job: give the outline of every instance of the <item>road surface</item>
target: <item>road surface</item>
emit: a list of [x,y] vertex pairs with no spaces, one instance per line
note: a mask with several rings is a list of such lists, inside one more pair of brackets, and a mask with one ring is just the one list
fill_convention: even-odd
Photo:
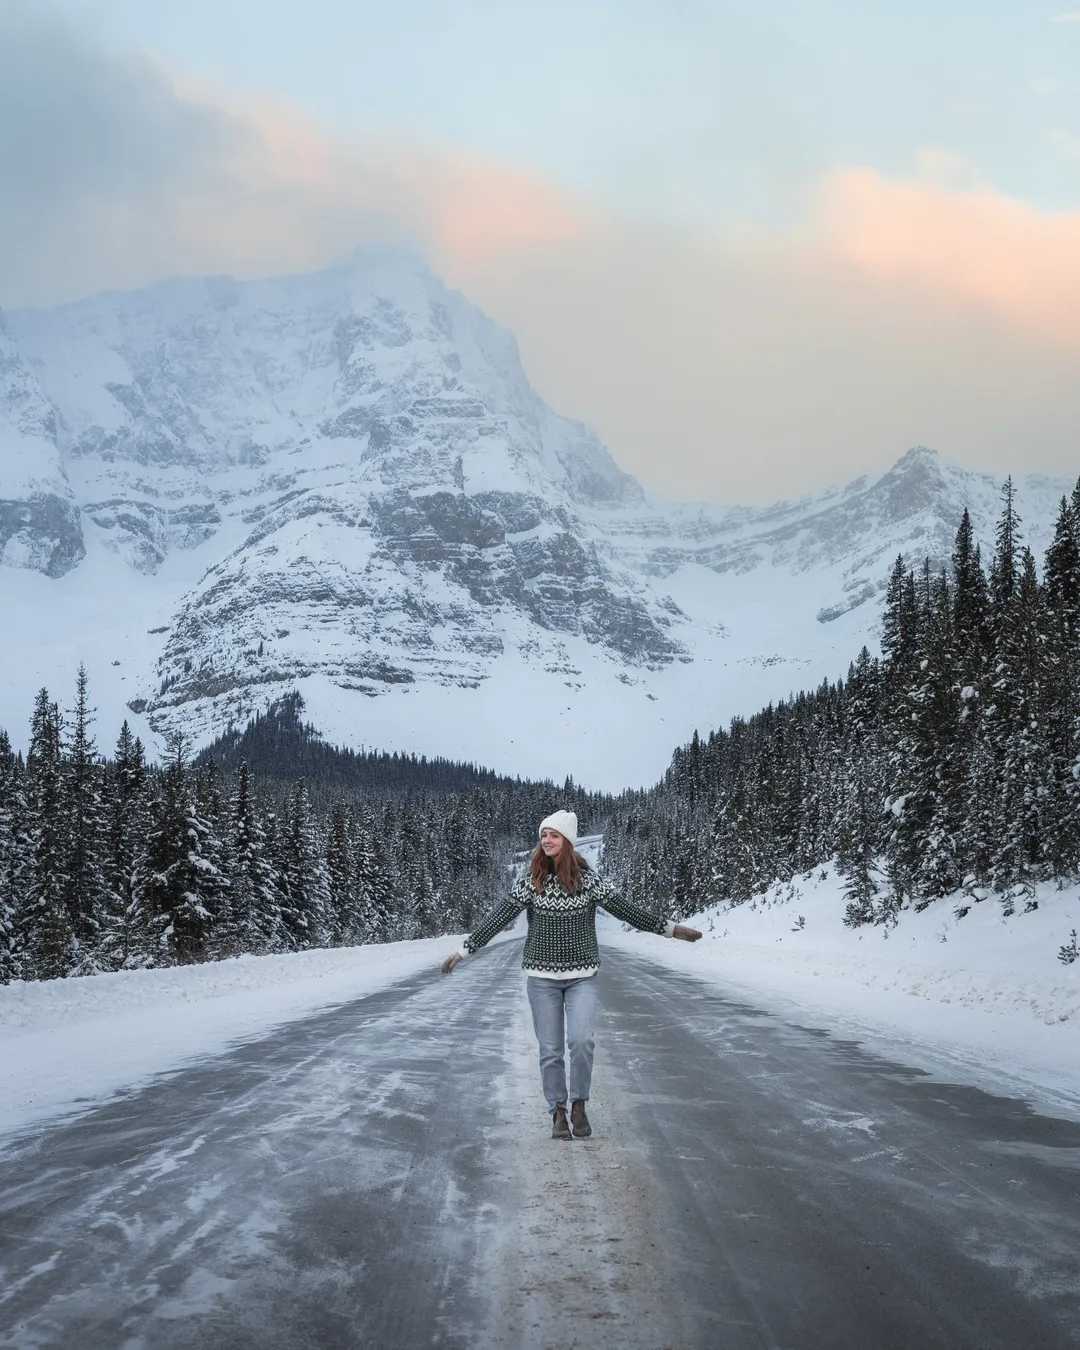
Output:
[[550,1141],[515,942],[489,948],[446,979],[434,972],[296,1023],[48,1127],[5,1141],[0,1149],[0,1346],[32,1350],[344,1350],[348,1347],[565,1350],[1048,1350],[1080,1346],[1080,1124],[1037,1115],[1023,1103],[940,1082],[825,1033],[726,998],[716,987],[624,951],[605,953],[591,1141]]

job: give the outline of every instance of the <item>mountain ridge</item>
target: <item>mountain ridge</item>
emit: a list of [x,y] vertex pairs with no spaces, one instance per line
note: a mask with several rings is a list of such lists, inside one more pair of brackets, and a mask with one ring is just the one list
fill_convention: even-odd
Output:
[[[293,689],[302,689],[312,721],[334,740],[487,762],[496,768],[617,787],[655,775],[686,735],[842,669],[876,630],[876,599],[897,553],[944,562],[965,506],[985,543],[993,533],[998,484],[917,446],[886,471],[768,508],[665,502],[619,468],[591,429],[554,413],[530,387],[512,338],[408,255],[361,249],[347,265],[323,273],[255,282],[197,278],[4,317],[0,338],[0,575],[4,580],[3,622],[21,661],[16,686],[49,674],[60,652],[79,652],[105,679],[110,717],[125,706],[150,738],[180,727],[201,744]],[[1049,537],[1057,497],[1072,485],[1038,477],[1017,482],[1037,550]]]

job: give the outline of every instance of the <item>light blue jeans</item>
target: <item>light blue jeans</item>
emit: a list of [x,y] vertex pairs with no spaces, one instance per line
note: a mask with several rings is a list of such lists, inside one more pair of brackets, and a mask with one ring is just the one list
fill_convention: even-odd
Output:
[[[556,1106],[589,1099],[594,1053],[595,1024],[598,1007],[598,974],[582,978],[562,980],[529,976],[527,980],[527,991],[539,1048],[542,1088],[550,1112],[554,1113]],[[566,1074],[565,1053],[569,1051],[569,1086]]]

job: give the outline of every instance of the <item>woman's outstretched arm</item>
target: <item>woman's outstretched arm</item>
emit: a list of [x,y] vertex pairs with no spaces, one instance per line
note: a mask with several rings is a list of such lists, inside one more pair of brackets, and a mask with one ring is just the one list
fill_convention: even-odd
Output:
[[703,934],[698,930],[664,920],[649,911],[619,895],[612,885],[599,878],[602,892],[597,902],[614,917],[628,923],[642,931],[650,932],[687,941],[697,941]]
[[466,956],[482,948],[498,933],[507,927],[517,918],[528,903],[527,878],[522,878],[504,900],[495,906],[483,917],[464,943],[464,952],[455,952],[443,962],[440,968],[442,973],[449,975]]

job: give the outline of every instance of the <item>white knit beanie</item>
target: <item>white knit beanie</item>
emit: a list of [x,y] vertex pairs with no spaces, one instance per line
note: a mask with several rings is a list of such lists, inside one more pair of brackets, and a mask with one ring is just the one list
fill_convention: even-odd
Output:
[[542,821],[539,827],[538,836],[545,829],[552,829],[563,835],[572,846],[576,845],[578,828],[577,816],[574,812],[563,810],[557,810]]

